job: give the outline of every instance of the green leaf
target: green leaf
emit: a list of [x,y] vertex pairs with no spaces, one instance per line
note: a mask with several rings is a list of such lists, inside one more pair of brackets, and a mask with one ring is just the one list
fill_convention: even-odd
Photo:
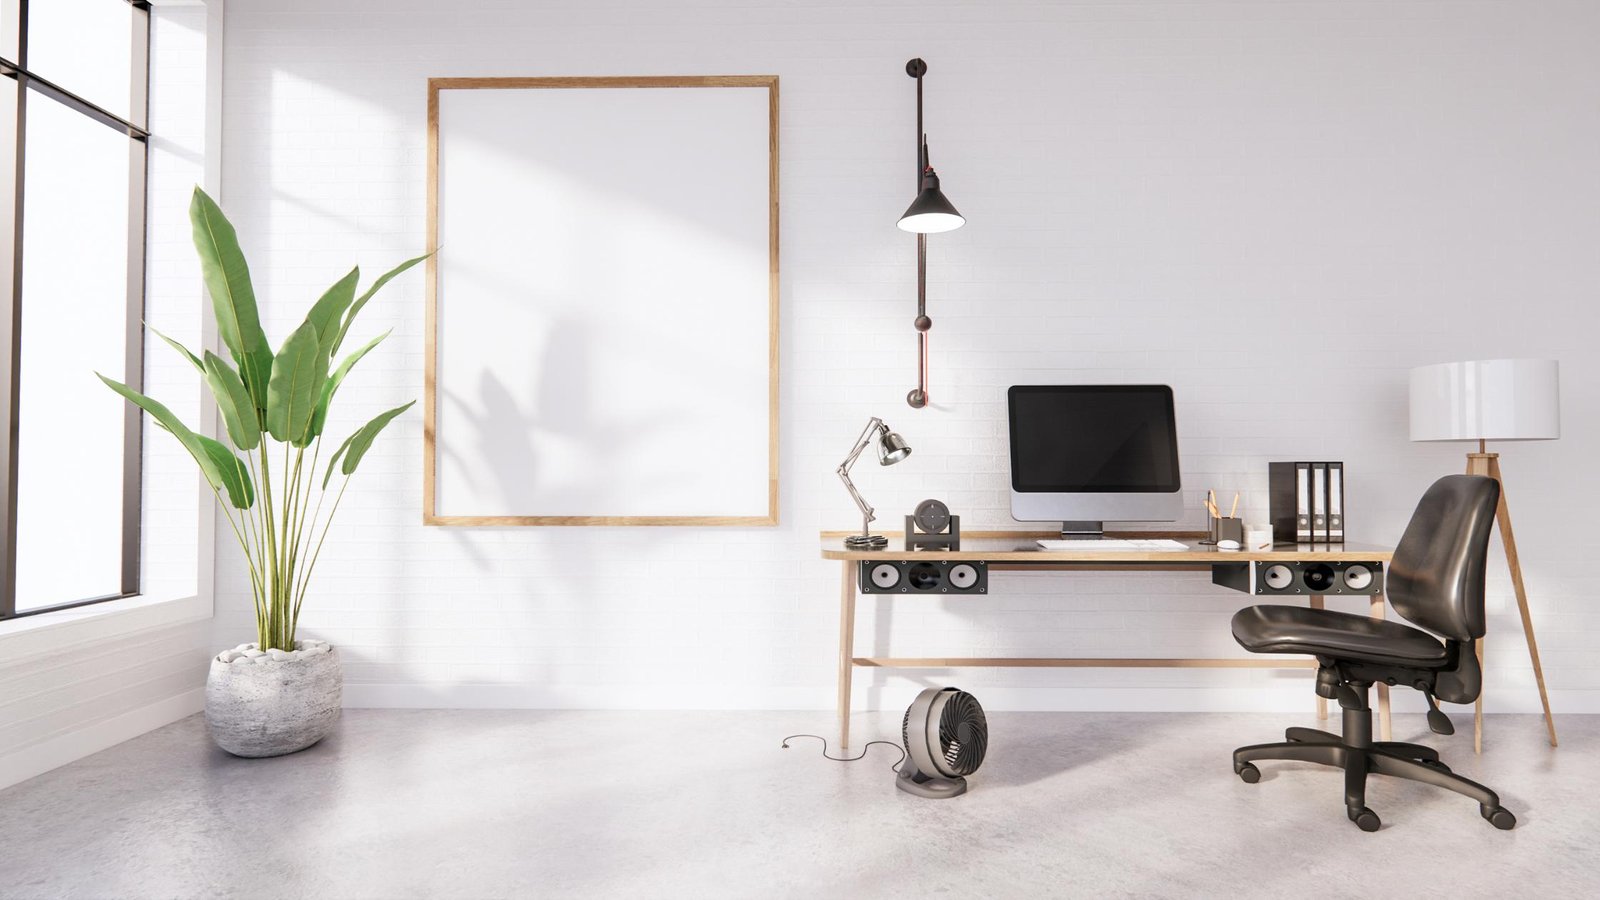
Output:
[[164,405],[128,387],[97,372],[97,376],[112,389],[151,415],[160,426],[171,433],[190,454],[211,486],[219,489],[225,486],[223,477],[209,451],[204,447],[201,437],[188,428]]
[[340,446],[330,459],[321,488],[326,491],[331,478],[335,471],[340,458],[346,453],[355,437],[355,434],[351,434]]
[[322,353],[316,328],[309,320],[295,330],[284,343],[278,354],[273,367],[267,393],[266,425],[273,438],[302,447],[311,439],[309,428],[322,385],[328,376],[328,357]]
[[360,359],[392,333],[392,329],[365,344],[345,359],[323,384],[322,391],[312,418],[310,434],[314,437],[322,433],[331,401],[333,396],[350,370]]
[[352,270],[327,290],[307,314],[306,320],[316,327],[324,354],[331,357],[334,348],[333,343],[339,331],[344,314],[354,300],[359,277],[359,267]]
[[346,336],[350,326],[360,311],[373,296],[392,279],[433,255],[436,251],[431,251],[424,255],[405,261],[380,277],[354,302],[345,318],[331,347],[331,352],[337,352]]
[[251,399],[238,373],[223,359],[206,350],[203,367],[207,382],[223,417],[229,437],[237,448],[247,451],[258,447],[261,437],[260,424]]
[[226,446],[215,440],[201,435],[196,435],[199,442],[216,467],[230,502],[234,507],[242,510],[251,508],[256,500],[253,482],[243,462]]
[[190,208],[193,239],[200,259],[203,277],[212,299],[220,336],[239,366],[242,378],[257,409],[265,410],[273,357],[262,329],[246,260],[239,246],[235,230],[212,199],[196,186]]
[[346,476],[352,475],[377,436],[392,420],[415,404],[415,400],[380,414],[364,425],[348,438],[330,460],[329,468],[323,484],[325,490],[335,465],[342,459],[340,470]]
[[204,367],[200,359],[183,345],[146,323],[145,328],[157,336],[188,359],[198,372],[204,375]]

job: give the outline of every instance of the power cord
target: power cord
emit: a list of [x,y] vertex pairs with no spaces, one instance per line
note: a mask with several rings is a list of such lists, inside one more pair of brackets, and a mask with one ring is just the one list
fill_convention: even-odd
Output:
[[905,749],[898,743],[881,740],[870,741],[861,748],[861,753],[854,757],[840,757],[828,755],[828,742],[826,738],[815,734],[796,734],[785,737],[781,744],[781,749],[788,749],[790,740],[803,737],[816,739],[822,742],[822,754],[825,759],[840,762],[853,762],[863,759],[873,745],[880,744],[893,747],[900,751],[900,758],[890,767],[891,771],[898,773],[900,766],[906,758]]

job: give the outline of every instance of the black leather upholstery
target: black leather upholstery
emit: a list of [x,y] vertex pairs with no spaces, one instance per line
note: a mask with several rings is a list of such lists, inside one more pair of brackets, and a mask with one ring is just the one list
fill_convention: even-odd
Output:
[[1430,668],[1442,668],[1448,661],[1447,649],[1439,640],[1423,631],[1395,622],[1335,611],[1262,604],[1240,610],[1232,620],[1233,636],[1246,650],[1258,653],[1291,653]]
[[1453,475],[1436,480],[1419,503],[1395,551],[1387,573],[1386,590],[1390,605],[1405,619],[1445,637],[1464,643],[1485,635],[1484,581],[1487,547],[1499,499],[1499,482],[1485,476]]

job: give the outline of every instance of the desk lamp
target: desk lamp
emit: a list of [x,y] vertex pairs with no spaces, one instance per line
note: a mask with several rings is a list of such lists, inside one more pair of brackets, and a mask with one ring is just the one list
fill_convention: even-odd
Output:
[[851,451],[836,471],[863,515],[863,529],[861,534],[848,536],[845,540],[846,547],[857,549],[878,549],[888,546],[885,536],[870,534],[870,523],[875,520],[875,511],[863,498],[849,477],[849,470],[870,443],[876,443],[880,465],[887,466],[897,463],[909,456],[912,450],[900,435],[889,430],[880,418],[872,417]]
[[918,342],[918,386],[907,393],[907,403],[915,409],[927,406],[928,334],[933,321],[926,313],[926,234],[951,231],[961,227],[966,221],[942,193],[938,176],[929,161],[927,140],[923,125],[922,79],[927,70],[926,62],[915,57],[906,64],[906,73],[917,81],[917,173],[918,195],[897,222],[898,229],[917,234],[917,265],[918,291],[917,316],[914,321]]
[[[1553,440],[1560,437],[1558,361],[1554,360],[1497,359],[1436,364],[1410,370],[1410,437],[1412,441],[1477,441],[1477,452],[1467,453],[1467,474],[1484,475],[1502,483],[1496,516],[1546,720],[1550,746],[1558,745],[1529,609],[1497,454],[1487,452],[1487,441]],[[1481,752],[1482,695],[1477,701],[1475,748]],[[1480,639],[1476,649],[1482,663],[1483,643]]]

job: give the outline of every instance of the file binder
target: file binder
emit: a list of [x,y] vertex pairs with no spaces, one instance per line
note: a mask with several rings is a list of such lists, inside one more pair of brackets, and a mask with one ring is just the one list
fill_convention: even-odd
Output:
[[1343,486],[1343,462],[1328,462],[1327,467],[1327,507],[1328,513],[1327,526],[1327,540],[1331,543],[1344,543],[1344,522],[1343,507],[1344,503]]
[[1274,543],[1302,543],[1311,541],[1310,524],[1310,492],[1309,463],[1291,462],[1270,462],[1269,467],[1269,516],[1272,526]]
[[1311,500],[1311,541],[1316,542],[1326,542],[1328,533],[1327,506],[1328,493],[1327,488],[1327,462],[1312,462],[1310,466],[1312,487]]

